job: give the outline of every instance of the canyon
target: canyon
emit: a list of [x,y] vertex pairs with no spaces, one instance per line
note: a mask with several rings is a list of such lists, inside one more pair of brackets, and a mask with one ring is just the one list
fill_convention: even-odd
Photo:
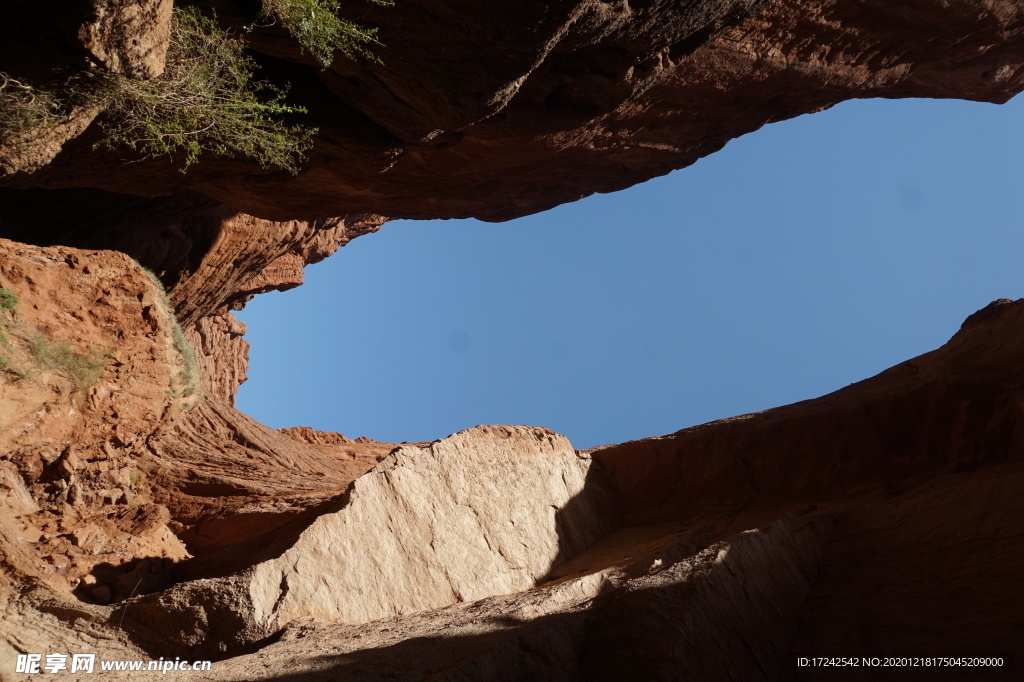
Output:
[[[303,269],[392,220],[470,217],[499,222],[626,187],[686,166],[761,126],[859,98],[932,97],[1004,103],[1024,88],[1024,3],[1016,0],[912,0],[896,6],[874,0],[538,1],[504,6],[400,0],[393,6],[341,3],[378,31],[377,59],[339,59],[324,69],[277,25],[252,26],[253,8],[242,0],[193,2],[244,41],[266,76],[284,84],[317,128],[309,155],[296,175],[235,155],[209,153],[183,173],[178,158],[140,158],[102,145],[103,107],[76,104],[59,123],[0,137],[0,679],[24,679],[13,663],[24,654],[91,652],[106,660],[211,659],[213,669],[190,676],[210,680],[373,680],[874,679],[878,670],[801,668],[799,656],[995,654],[1008,658],[1000,670],[929,669],[927,679],[1019,678],[1024,462],[1024,301],[998,299],[969,317],[943,346],[826,396],[643,439],[580,451],[553,431],[530,425],[481,425],[430,443],[384,443],[303,427],[271,429],[234,408],[247,365],[245,326],[232,315],[258,294],[300,286]],[[0,35],[0,70],[10,83],[43,83],[55,73],[102,71],[138,81],[161,77],[175,9],[169,0],[82,0],[69,9],[50,2],[17,3]]]

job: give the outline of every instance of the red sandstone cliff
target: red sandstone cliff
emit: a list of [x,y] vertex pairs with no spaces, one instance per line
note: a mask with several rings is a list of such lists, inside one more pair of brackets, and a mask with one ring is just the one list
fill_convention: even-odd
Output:
[[[882,2],[863,0],[445,3],[402,0],[395,8],[359,7],[365,23],[380,26],[380,63],[340,60],[321,72],[277,26],[241,33],[267,72],[289,83],[320,131],[299,175],[263,170],[243,159],[207,158],[183,175],[166,158],[123,164],[124,154],[96,149],[98,110],[76,109],[61,124],[0,148],[0,283],[19,299],[0,313],[0,667],[20,652],[84,650],[119,659],[199,654],[223,659],[205,679],[834,679],[794,665],[796,654],[1008,652],[1018,656],[1024,507],[1020,504],[1024,302],[999,301],[975,314],[945,346],[828,396],[657,437],[578,453],[559,435],[529,427],[478,427],[431,444],[394,446],[305,429],[271,430],[233,409],[234,392],[245,377],[247,343],[231,312],[258,293],[300,285],[302,268],[391,219],[473,216],[500,221],[634,183],[690,164],[747,131],[854,97],[953,97],[1002,102],[1024,88],[1024,3],[1008,0]],[[18,3],[0,33],[0,71],[25,80],[87,67],[144,79],[161,73],[171,3],[91,0],[64,6]],[[236,30],[247,24],[251,2],[198,2]],[[932,679],[963,679],[962,671],[931,670]],[[1017,679],[1018,669],[984,678]]]

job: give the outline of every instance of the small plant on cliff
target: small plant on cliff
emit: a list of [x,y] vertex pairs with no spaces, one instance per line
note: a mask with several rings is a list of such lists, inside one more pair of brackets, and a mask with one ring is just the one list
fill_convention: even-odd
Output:
[[[5,334],[9,331],[16,341],[27,342],[27,347],[36,367],[54,370],[70,379],[76,392],[84,393],[98,382],[103,373],[103,359],[95,353],[83,354],[75,351],[66,342],[54,340],[45,334],[32,333],[10,320],[10,314],[16,311],[19,301],[18,297],[14,291],[0,286],[0,344],[17,356],[19,347]],[[0,356],[0,371],[4,371],[18,379],[28,378],[36,374],[37,369],[18,369],[14,367],[12,357],[5,354]]]
[[198,391],[197,360],[195,351],[191,343],[187,339],[179,323],[175,318],[172,330],[172,340],[175,348],[184,360],[183,367],[179,375],[179,379],[182,385],[182,395],[187,398],[196,395]]
[[0,142],[4,142],[44,126],[53,125],[63,120],[62,106],[56,97],[49,91],[35,88],[4,73],[0,73]]
[[155,287],[162,305],[171,322],[171,338],[174,349],[182,359],[182,367],[176,380],[181,386],[173,386],[172,391],[176,394],[180,393],[181,397],[192,397],[200,394],[201,386],[199,382],[197,357],[194,348],[187,338],[177,318],[162,282],[152,270],[143,266],[135,259],[135,264],[149,277]]
[[[333,61],[335,52],[339,51],[348,58],[360,56],[375,61],[379,61],[366,47],[376,41],[377,28],[366,28],[338,16],[340,0],[263,0],[261,20],[268,21],[275,20],[297,40],[304,50],[312,54],[326,69]],[[390,0],[368,0],[374,4],[388,7],[394,3]]]
[[98,382],[103,373],[103,364],[101,359],[92,353],[86,355],[76,352],[66,342],[56,341],[42,334],[34,334],[29,340],[29,350],[40,366],[60,372],[71,380],[76,392],[84,393]]
[[15,292],[9,288],[0,287],[0,311],[3,311],[5,318],[8,313],[16,310],[19,300]]
[[[4,287],[0,287],[0,345],[6,347],[10,347],[10,342],[6,334],[6,332],[10,323],[9,318],[10,313],[15,311],[19,301],[17,296],[13,290]],[[0,373],[8,370],[11,366],[11,358],[4,353],[0,353]]]
[[[16,310],[19,300],[14,291],[4,287],[0,287],[0,343],[6,345],[9,343],[5,332],[10,322],[9,320],[10,314]],[[3,369],[10,363],[9,362],[4,365]]]
[[284,90],[265,81],[254,80],[255,61],[245,54],[244,44],[218,27],[214,20],[204,17],[194,8],[181,8],[174,11],[171,40],[167,54],[165,72],[160,78],[145,81],[112,74],[101,87],[108,108],[100,124],[106,134],[105,147],[125,146],[148,157],[182,155],[184,171],[207,152],[222,156],[243,156],[253,158],[264,167],[279,167],[296,174],[305,153],[311,148],[314,129],[301,126],[287,126],[279,120],[282,115],[306,112],[301,108],[284,104]]

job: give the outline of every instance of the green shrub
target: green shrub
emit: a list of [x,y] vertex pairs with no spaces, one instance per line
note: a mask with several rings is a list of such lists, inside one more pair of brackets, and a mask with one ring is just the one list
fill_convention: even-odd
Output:
[[[285,104],[286,88],[255,78],[256,63],[245,51],[245,45],[191,6],[174,10],[165,70],[160,78],[139,80],[94,69],[77,75],[56,86],[38,87],[0,72],[0,143],[16,144],[25,133],[64,122],[74,106],[100,107],[106,109],[97,122],[106,135],[98,146],[130,149],[148,158],[164,156],[181,159],[183,173],[204,154],[250,157],[266,168],[280,168],[296,174],[311,147],[316,128],[282,123],[282,116],[306,113],[304,108]],[[337,51],[351,58],[359,56],[376,60],[366,46],[376,42],[375,30],[338,17],[339,0],[263,0],[261,17],[278,23],[327,68]],[[392,0],[367,0],[377,5],[390,5]]]
[[185,336],[184,332],[177,320],[174,320],[172,331],[172,340],[175,348],[183,359],[184,365],[179,375],[179,379],[182,385],[182,395],[189,398],[198,392],[197,359],[195,351]]
[[183,365],[178,377],[181,386],[179,394],[183,397],[189,397],[199,394],[200,390],[197,358],[195,350],[189,341],[176,317],[174,309],[168,297],[162,282],[153,271],[134,260],[135,264],[148,276],[153,283],[158,293],[161,303],[171,319],[172,326],[171,337],[174,348],[182,358]]
[[7,74],[0,72],[0,141],[5,142],[15,139],[22,134],[42,127],[55,125],[64,119],[63,108],[55,95],[48,91],[35,88],[14,78]]
[[103,373],[103,362],[93,354],[87,356],[73,350],[66,342],[53,340],[42,334],[34,334],[29,340],[29,350],[41,367],[57,371],[65,375],[72,381],[75,391],[84,393],[98,382]]
[[[353,22],[338,17],[339,0],[263,0],[262,19],[279,21],[282,27],[297,40],[304,50],[309,52],[326,68],[333,62],[335,50],[350,58],[360,56],[377,61],[366,45],[377,42],[375,38],[377,29],[363,27]],[[387,6],[393,3],[389,0],[369,0],[375,4]]]
[[9,319],[9,315],[16,310],[19,300],[15,292],[7,288],[0,287],[0,344],[5,345],[9,345],[9,341],[5,332],[10,324]]
[[0,287],[0,309],[6,313],[15,311],[19,302],[17,295],[11,289]]
[[127,147],[147,157],[182,155],[183,172],[207,152],[222,156],[243,156],[253,158],[265,168],[279,167],[296,174],[307,150],[311,148],[314,129],[301,126],[287,126],[278,120],[281,115],[306,112],[301,108],[284,104],[284,90],[264,81],[254,81],[255,62],[245,54],[243,43],[218,27],[214,20],[204,17],[194,8],[175,9],[164,75],[157,79],[139,80],[111,74],[100,87],[108,107],[100,123],[107,136],[103,144],[110,148]]

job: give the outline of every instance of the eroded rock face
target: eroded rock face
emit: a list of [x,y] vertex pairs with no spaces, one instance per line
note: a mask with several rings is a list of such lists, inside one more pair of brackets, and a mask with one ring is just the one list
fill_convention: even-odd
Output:
[[[8,330],[14,360],[25,362],[28,326],[56,334],[56,320],[79,313],[83,338],[139,345],[130,355],[106,358],[100,387],[83,403],[48,388],[70,380],[57,373],[4,381],[5,408],[36,397],[45,411],[74,409],[75,418],[53,422],[83,444],[46,459],[47,439],[7,428],[0,478],[0,555],[8,584],[0,588],[5,652],[30,640],[43,651],[85,642],[113,659],[173,655],[231,656],[275,638],[278,642],[222,664],[210,679],[269,679],[288,665],[301,679],[379,679],[382,669],[403,679],[515,679],[524,670],[534,677],[608,681],[631,675],[800,679],[792,655],[850,648],[897,654],[941,645],[1015,652],[1018,642],[1020,537],[1024,530],[1019,402],[1024,385],[1024,301],[999,300],[969,318],[947,345],[826,397],[641,441],[576,453],[565,439],[541,428],[478,427],[432,444],[399,447],[364,475],[388,446],[309,429],[268,430],[210,394],[197,404],[171,392],[180,367],[168,344],[170,321],[153,281],[123,254],[8,244],[0,284],[23,293]],[[129,320],[136,320],[141,333],[123,337]]]
[[785,661],[787,643],[799,627],[801,609],[817,574],[820,554],[832,531],[832,521],[824,516],[787,516],[761,529],[752,529],[714,540],[706,536],[664,536],[640,542],[636,532],[618,532],[571,563],[582,574],[561,578],[533,590],[362,625],[329,625],[308,621],[288,627],[279,641],[254,654],[221,663],[211,679],[279,679],[279,670],[291,665],[299,680],[437,679],[455,681],[545,679],[559,680],[710,679],[769,680]]
[[697,426],[673,434],[594,449],[590,454],[601,462],[622,499],[627,521],[653,524],[660,519],[699,515],[703,510],[723,506],[741,506],[755,500],[762,504],[816,500],[856,494],[875,485],[895,494],[940,475],[959,473],[1002,464],[1019,456],[1024,415],[1016,402],[1024,389],[1024,302],[1003,299],[974,314],[945,346],[821,398]]
[[6,231],[25,241],[68,244],[89,249],[109,249],[124,252],[155,273],[163,283],[176,314],[197,354],[206,392],[233,405],[237,389],[246,379],[248,344],[243,337],[245,328],[230,312],[241,308],[256,294],[293,288],[303,283],[302,267],[322,261],[354,238],[377,231],[386,219],[378,214],[355,214],[327,220],[268,221],[243,214],[196,194],[182,194],[162,199],[144,200],[125,195],[74,190],[65,196],[75,206],[71,215],[66,212],[68,205],[46,203],[52,197],[47,193],[30,192],[8,195],[0,222],[0,234]]
[[[275,644],[223,664],[215,679],[273,679],[287,660],[300,679],[377,679],[385,673],[401,679],[521,679],[522,675],[572,680],[614,680],[635,676],[675,678],[806,679],[794,656],[842,649],[897,654],[943,643],[972,650],[1015,650],[1016,615],[1024,605],[1014,589],[1022,560],[1018,539],[1024,530],[1024,509],[1017,500],[1024,477],[1019,438],[1024,301],[998,301],[970,318],[946,346],[828,396],[772,411],[725,420],[662,437],[594,450],[589,461],[573,453],[516,459],[531,470],[512,470],[489,444],[525,432],[551,444],[550,432],[502,427],[470,430],[427,448],[400,448],[313,522],[277,532],[244,550],[249,557],[271,557],[228,577],[198,580],[130,604],[140,615],[135,636],[148,647],[141,626],[154,613],[168,614],[174,641],[190,646],[213,641],[229,653],[285,628]],[[590,518],[622,520],[624,528],[599,530],[596,544],[578,549],[527,592],[508,582],[502,521],[520,514],[519,502],[529,500],[534,527],[551,527],[537,506],[536,476],[555,478],[558,500],[568,497],[549,466],[557,458],[587,467],[581,496],[598,513]],[[494,594],[462,592],[461,582],[495,586]],[[506,493],[517,505],[489,516]],[[439,526],[459,542],[438,545]],[[509,478],[523,481],[531,492],[521,495]],[[544,538],[529,537],[524,546],[544,547]],[[958,679],[958,670],[936,679]]]
[[[163,159],[124,166],[121,153],[96,153],[92,131],[71,143],[51,165],[28,178],[10,178],[9,187],[89,187],[142,196],[161,196],[193,189],[248,214],[280,220],[326,218],[364,211],[408,218],[469,217],[504,221],[596,193],[615,191],[685,166],[721,148],[728,140],[775,121],[826,108],[846,99],[869,97],[954,97],[1002,103],[1021,90],[1024,77],[1024,8],[1013,0],[974,0],[950,3],[927,0],[900,3],[899,10],[883,0],[698,0],[687,2],[582,2],[559,0],[484,6],[465,0],[438,6],[418,0],[409,0],[392,8],[360,7],[360,22],[380,28],[379,63],[338,59],[324,72],[277,26],[243,34],[279,80],[291,82],[294,101],[309,108],[320,132],[308,165],[298,176],[262,170],[243,160],[212,159],[182,175]],[[219,20],[238,29],[253,24],[253,3],[216,0]]]
[[[386,443],[375,441],[366,437],[348,438],[342,433],[318,431],[309,427],[292,427],[278,430],[279,432],[302,443],[309,445],[335,459],[346,460],[366,466],[365,471],[369,470],[393,451],[397,445],[390,443]],[[422,447],[428,443],[414,443]]]
[[[234,544],[282,525],[337,496],[355,479],[377,464],[375,459],[338,457],[284,435],[259,423],[212,396],[205,396],[201,404],[149,439],[147,452],[138,461],[139,468],[154,482],[152,497],[172,510],[179,534],[195,551],[204,552]],[[393,449],[393,444],[374,443],[376,451]]]
[[[232,564],[245,569],[226,578],[199,580],[132,605],[131,616],[141,625],[160,611],[172,622],[187,621],[192,629],[177,633],[177,646],[212,647],[218,639],[231,648],[264,639],[295,619],[312,617],[331,622],[360,623],[528,589],[564,561],[587,547],[608,531],[613,520],[599,485],[588,481],[591,458],[577,455],[565,438],[544,429],[521,427],[477,427],[425,446],[400,446],[353,486],[338,502],[338,510],[321,514],[297,535],[289,528],[207,557],[185,570],[193,574],[224,570]],[[222,621],[224,604],[231,604],[231,627]],[[197,618],[197,609],[205,610],[205,633]],[[273,556],[247,568],[260,554]]]
[[7,137],[0,146],[0,177],[20,173],[30,173],[44,167],[56,157],[65,142],[81,134],[93,121],[100,112],[99,108],[76,108],[70,112],[66,119],[51,127],[45,127],[27,131]]
[[[90,64],[101,70],[134,78],[155,78],[163,72],[169,38],[173,0],[72,0],[58,3],[44,2],[10,3],[0,35],[0,88],[6,95],[12,92],[31,93],[30,99],[44,101],[42,92],[53,88],[74,73],[81,74]],[[0,128],[0,177],[30,174],[46,166],[59,154],[64,144],[82,134],[102,110],[102,105],[78,100],[62,115],[29,130],[9,129],[7,116]],[[41,112],[53,114],[52,107],[43,105]],[[16,106],[5,98],[3,106]]]
[[[94,60],[102,64],[109,71],[135,78],[154,78],[162,75],[169,40],[173,0],[77,0],[64,9],[63,21],[69,34]],[[78,11],[82,15],[78,22],[73,21]]]
[[123,253],[35,247],[0,240],[0,286],[17,296],[17,304],[0,319],[0,490],[5,491],[1,551],[6,555],[5,578],[15,584],[34,579],[60,592],[68,592],[99,564],[120,565],[146,556],[169,562],[188,557],[188,552],[167,526],[171,514],[149,497],[149,484],[136,463],[149,438],[177,416],[195,406],[197,398],[182,377],[188,363],[173,340],[173,313],[167,306],[158,285]]
[[188,333],[188,338],[195,350],[200,371],[206,379],[205,387],[208,395],[215,397],[233,406],[238,387],[247,380],[248,358],[249,343],[244,339],[246,325],[235,318],[229,310],[222,309],[199,320]]
[[[529,427],[478,427],[432,444],[394,446],[303,428],[271,430],[233,409],[234,392],[245,377],[245,330],[230,314],[255,294],[301,284],[303,268],[394,217],[507,219],[648,179],[692,163],[747,131],[854,97],[956,97],[1000,103],[1024,88],[1024,3],[1013,1],[768,0],[615,2],[437,3],[403,0],[394,9],[367,5],[361,21],[381,28],[380,63],[339,60],[323,71],[276,25],[244,33],[269,77],[288,82],[320,131],[308,163],[297,176],[257,168],[243,159],[205,159],[184,176],[162,158],[125,165],[123,151],[96,151],[95,111],[75,111],[65,123],[0,149],[0,234],[39,246],[0,240],[0,284],[22,297],[16,312],[4,313],[0,354],[0,655],[78,647],[121,659],[188,653],[234,657],[243,647],[263,649],[222,664],[209,679],[619,679],[809,679],[819,672],[794,668],[795,653],[1020,652],[1023,444],[1024,302],[1000,301],[972,316],[946,346],[827,397],[579,454],[560,435]],[[136,78],[158,74],[169,1],[82,0],[55,22],[50,2],[16,4],[0,29],[0,72],[62,79],[89,57],[98,67]],[[253,23],[253,2],[211,0],[220,22],[238,29]],[[81,371],[52,360],[59,341]],[[198,358],[188,370],[180,338],[191,340]],[[155,272],[170,297],[137,266],[132,257]]]

